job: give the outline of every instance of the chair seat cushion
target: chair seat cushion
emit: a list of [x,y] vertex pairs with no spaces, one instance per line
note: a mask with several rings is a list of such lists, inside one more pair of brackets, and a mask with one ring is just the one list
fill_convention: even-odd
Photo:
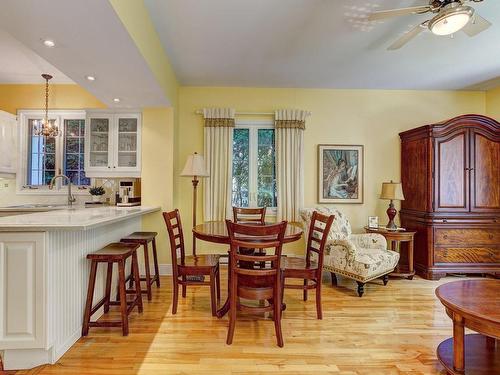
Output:
[[212,267],[216,266],[219,262],[219,254],[203,254],[205,255],[189,256],[185,256],[183,264],[180,258],[177,259],[178,267]]
[[324,264],[324,268],[330,271],[353,278],[359,281],[365,282],[391,272],[397,266],[399,259],[399,253],[389,250],[358,248],[354,256],[350,255],[343,246],[333,246],[327,256],[325,253]]

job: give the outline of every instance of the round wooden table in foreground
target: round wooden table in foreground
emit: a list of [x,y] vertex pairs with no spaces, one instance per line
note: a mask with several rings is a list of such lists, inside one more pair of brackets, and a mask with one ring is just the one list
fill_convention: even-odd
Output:
[[[458,375],[487,375],[500,374],[500,343],[496,340],[500,340],[500,280],[485,279],[483,280],[462,280],[441,285],[436,290],[436,294],[446,309],[446,312],[453,322],[453,338],[444,341],[437,347],[437,354],[438,358],[449,374]],[[464,328],[468,328],[479,333],[464,335]]]

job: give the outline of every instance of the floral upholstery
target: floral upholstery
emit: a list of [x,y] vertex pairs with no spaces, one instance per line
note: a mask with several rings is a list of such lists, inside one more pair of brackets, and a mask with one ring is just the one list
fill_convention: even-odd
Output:
[[313,209],[305,209],[301,210],[301,219],[304,225],[307,239],[312,214],[315,210],[321,213],[335,216],[328,238],[325,250],[324,263],[323,268],[328,271],[340,274],[361,282],[366,282],[392,272],[396,266],[399,260],[399,253],[387,249],[387,243],[385,237],[379,234],[352,234],[350,224],[346,216],[340,211],[334,208],[324,207],[320,207]]

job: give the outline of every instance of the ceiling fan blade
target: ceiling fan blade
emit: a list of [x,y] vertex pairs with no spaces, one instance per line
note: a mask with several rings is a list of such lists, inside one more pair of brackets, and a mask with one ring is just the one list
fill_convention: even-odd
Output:
[[389,50],[396,50],[402,47],[419,34],[423,31],[424,31],[425,27],[423,23],[418,25],[409,31],[407,32],[387,48]]
[[487,29],[491,26],[491,23],[482,17],[477,13],[476,12],[473,16],[472,20],[463,28],[462,29],[468,36],[472,37],[478,34]]
[[367,19],[371,21],[376,20],[397,16],[424,13],[431,10],[431,8],[428,4],[424,6],[418,6],[405,8],[393,9],[391,10],[377,11],[370,14]]

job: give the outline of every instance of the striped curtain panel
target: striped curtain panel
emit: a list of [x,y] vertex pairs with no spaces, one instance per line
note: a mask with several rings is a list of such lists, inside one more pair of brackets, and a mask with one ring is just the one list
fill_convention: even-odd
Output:
[[303,207],[304,193],[304,134],[306,117],[309,116],[309,112],[301,110],[277,110],[275,114],[276,170],[277,198],[277,221],[286,220],[292,222],[296,222],[300,221],[299,210]]
[[232,188],[231,184],[232,170],[232,153],[233,131],[235,123],[235,110],[230,108],[208,108],[203,109],[204,123],[204,153],[209,174],[208,178],[204,180],[204,221],[224,220],[231,215],[231,202]]

